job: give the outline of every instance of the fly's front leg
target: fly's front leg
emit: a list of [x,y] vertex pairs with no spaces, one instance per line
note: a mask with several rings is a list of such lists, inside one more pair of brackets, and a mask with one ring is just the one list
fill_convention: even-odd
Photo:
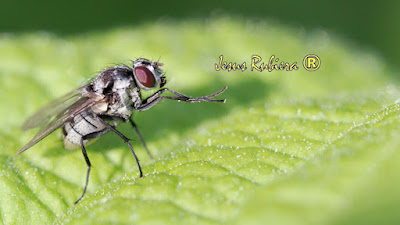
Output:
[[[162,99],[169,99],[188,102],[203,102],[201,101],[208,102],[223,102],[227,101],[225,99],[221,100],[215,99],[210,99],[220,94],[225,91],[228,88],[225,86],[224,88],[217,92],[211,95],[194,98],[189,97],[185,95],[170,89],[166,88],[161,89],[151,96],[144,100],[140,106],[135,108],[138,111],[144,111],[149,109],[159,102]],[[176,95],[178,96],[161,96],[161,94],[166,91],[168,91]]]
[[84,140],[87,140],[98,137],[108,132],[108,130],[107,128],[100,131],[88,134],[81,137],[81,141],[80,141],[82,152],[88,167],[87,172],[85,186],[82,194],[78,200],[76,200],[74,204],[76,205],[84,196],[86,192],[89,180],[89,176],[91,168],[91,164],[86,151],[84,144]]

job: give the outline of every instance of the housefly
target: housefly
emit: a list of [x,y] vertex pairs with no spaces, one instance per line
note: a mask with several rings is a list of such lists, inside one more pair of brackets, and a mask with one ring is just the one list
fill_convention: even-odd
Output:
[[[25,130],[37,127],[43,127],[36,136],[17,152],[17,155],[25,151],[43,139],[58,128],[62,128],[63,140],[66,149],[72,149],[81,148],[83,155],[88,167],[86,177],[85,187],[82,194],[75,203],[76,204],[82,199],[85,194],[88,185],[91,166],[85,147],[86,146],[100,136],[110,131],[118,135],[123,141],[127,143],[137,163],[141,178],[143,175],[141,166],[137,157],[128,138],[117,130],[116,127],[120,122],[126,122],[130,123],[150,157],[152,158],[150,153],[136,125],[131,117],[134,111],[144,111],[151,108],[163,99],[168,99],[189,102],[224,102],[226,101],[212,98],[225,91],[227,87],[225,87],[216,93],[202,97],[192,98],[170,89],[162,87],[166,84],[166,79],[161,68],[163,64],[159,62],[153,62],[143,58],[139,58],[133,62],[132,68],[124,65],[121,65],[105,69],[89,82],[58,99],[41,109],[26,120],[21,129]],[[141,90],[151,90],[157,88],[161,88],[156,92],[144,100],[141,96]],[[165,92],[170,92],[175,96],[167,96],[161,95]]]

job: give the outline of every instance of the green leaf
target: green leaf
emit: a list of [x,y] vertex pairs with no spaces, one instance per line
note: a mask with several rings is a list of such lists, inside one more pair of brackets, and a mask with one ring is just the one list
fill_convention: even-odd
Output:
[[[1,142],[0,161],[0,217],[4,224],[130,224],[134,223],[153,224],[358,224],[378,223],[393,224],[400,222],[397,212],[400,207],[399,157],[400,113],[396,101],[400,95],[391,72],[381,59],[355,46],[350,46],[322,31],[306,32],[277,24],[221,18],[214,18],[207,22],[193,21],[178,23],[169,22],[148,24],[135,28],[125,28],[71,37],[59,37],[44,33],[7,35],[0,39],[0,92]],[[129,125],[121,124],[118,129],[131,138],[146,175],[139,180],[136,163],[127,145],[113,134],[106,134],[87,148],[92,167],[88,192],[77,206],[72,205],[82,192],[87,167],[80,151],[64,151],[59,131],[51,135],[23,154],[15,156],[16,151],[32,138],[37,130],[23,132],[18,129],[26,117],[51,100],[73,89],[105,67],[119,62],[129,64],[136,56],[164,61],[169,88],[193,96],[200,96],[212,93],[227,85],[229,89],[221,96],[227,99],[227,104],[205,103],[188,104],[165,100],[148,111],[135,113],[133,117],[157,160],[151,163]],[[256,53],[267,63],[271,54],[289,63],[297,62],[299,69],[294,71],[251,71],[251,58]],[[222,53],[228,62],[247,63],[247,71],[215,71],[214,65]],[[306,54],[317,54],[321,59],[321,67],[315,72],[306,71],[301,65]]]

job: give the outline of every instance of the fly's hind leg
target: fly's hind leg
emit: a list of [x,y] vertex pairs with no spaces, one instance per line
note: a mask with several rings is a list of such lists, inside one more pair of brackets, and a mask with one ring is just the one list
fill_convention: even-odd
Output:
[[105,125],[106,129],[107,129],[113,132],[118,135],[121,139],[123,139],[125,143],[127,143],[131,151],[134,156],[137,163],[140,175],[139,178],[143,177],[143,174],[139,160],[131,144],[129,139],[121,133],[114,127],[108,123],[102,118],[101,117],[97,117],[100,122]]
[[82,152],[88,167],[87,171],[86,180],[85,186],[82,194],[78,200],[76,200],[74,204],[76,205],[84,196],[86,192],[89,180],[89,176],[91,168],[91,164],[86,151],[84,144],[84,140],[87,140],[95,138],[100,136],[108,132],[109,131],[108,128],[103,129],[103,130],[92,133],[82,136],[80,143],[81,145]]

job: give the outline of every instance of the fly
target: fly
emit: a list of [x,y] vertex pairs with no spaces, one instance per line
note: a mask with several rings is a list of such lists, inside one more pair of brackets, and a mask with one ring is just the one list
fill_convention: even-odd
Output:
[[[166,84],[166,79],[161,68],[163,64],[159,62],[153,62],[143,58],[139,58],[133,62],[132,68],[124,65],[121,65],[105,69],[96,76],[93,80],[45,106],[27,119],[23,125],[22,129],[25,130],[37,127],[43,127],[34,138],[18,151],[17,155],[29,149],[57,129],[62,128],[64,147],[71,150],[81,148],[85,160],[88,167],[86,177],[85,187],[82,194],[75,203],[76,204],[82,199],[86,192],[89,180],[89,176],[91,168],[91,164],[86,151],[86,146],[102,135],[110,131],[116,134],[127,143],[137,163],[140,174],[140,178],[144,176],[138,159],[128,138],[117,130],[116,127],[120,122],[127,122],[131,124],[151,159],[152,157],[136,125],[131,117],[134,111],[144,111],[151,108],[163,99],[168,99],[189,102],[224,102],[226,101],[212,98],[225,91],[227,87],[225,87],[216,93],[202,97],[192,98],[170,89],[162,87]],[[151,90],[155,88],[161,88],[156,92],[144,100],[141,96],[141,90]],[[175,96],[163,96],[163,92],[170,92]]]

